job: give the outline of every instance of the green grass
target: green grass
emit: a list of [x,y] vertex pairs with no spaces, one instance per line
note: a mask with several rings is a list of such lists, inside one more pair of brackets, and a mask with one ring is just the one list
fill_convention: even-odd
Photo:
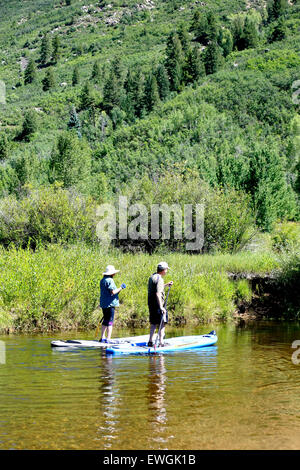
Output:
[[228,277],[228,272],[249,272],[261,274],[269,273],[280,266],[275,254],[269,253],[255,253],[245,252],[233,255],[205,255],[169,254],[165,255],[125,254],[117,250],[105,253],[100,249],[79,245],[64,248],[58,245],[38,248],[35,252],[14,248],[0,250],[0,328],[14,327],[18,331],[81,328],[95,327],[102,316],[101,310],[97,308],[99,301],[99,283],[106,264],[114,264],[120,272],[115,279],[118,286],[124,281],[128,286],[120,295],[120,306],[117,316],[117,325],[122,326],[145,326],[148,320],[147,299],[147,279],[155,270],[157,264],[163,257],[172,268],[168,274],[166,280],[173,280],[174,284],[169,297],[169,308],[171,323],[179,324],[230,319],[235,309],[235,300],[249,300],[249,288],[246,281],[232,282]]

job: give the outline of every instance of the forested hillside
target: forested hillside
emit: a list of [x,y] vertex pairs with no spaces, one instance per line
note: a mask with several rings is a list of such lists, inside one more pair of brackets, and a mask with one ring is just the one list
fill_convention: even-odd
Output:
[[[210,239],[207,249],[214,245],[222,249],[235,249],[251,225],[270,232],[278,221],[295,221],[299,220],[300,80],[300,2],[283,0],[231,0],[182,1],[174,0],[101,0],[91,4],[75,0],[0,1],[0,76],[2,88],[0,115],[0,242],[7,246],[11,241],[24,247],[30,240],[53,241],[93,240],[94,207],[101,201],[112,201],[122,192],[148,204],[147,192],[155,192],[152,202],[164,201],[163,195],[154,188],[165,184],[168,202],[172,202],[172,180],[177,182],[179,202],[207,201],[212,208],[206,222],[215,220],[219,231],[208,224]],[[239,214],[245,214],[245,226],[238,232]],[[224,234],[231,232],[233,239],[224,241]]]

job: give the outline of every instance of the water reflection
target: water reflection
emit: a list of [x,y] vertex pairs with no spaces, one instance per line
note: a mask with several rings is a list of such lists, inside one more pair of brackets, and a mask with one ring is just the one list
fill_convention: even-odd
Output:
[[101,363],[100,386],[99,388],[100,392],[100,413],[102,413],[103,419],[102,424],[98,430],[99,433],[103,442],[103,448],[108,449],[112,448],[114,440],[117,438],[118,423],[119,421],[117,417],[119,413],[121,401],[118,384],[116,378],[114,367],[113,356],[102,357]]
[[150,413],[149,418],[150,423],[158,424],[162,425],[167,422],[167,417],[165,401],[166,383],[166,376],[165,357],[162,355],[154,356],[149,356],[149,368],[148,391],[148,396]]

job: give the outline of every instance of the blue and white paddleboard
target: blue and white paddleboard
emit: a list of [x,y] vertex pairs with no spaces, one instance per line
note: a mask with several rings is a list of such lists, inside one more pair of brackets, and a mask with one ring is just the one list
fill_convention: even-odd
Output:
[[126,343],[120,344],[108,345],[106,349],[106,353],[109,354],[121,355],[122,354],[126,355],[131,354],[154,354],[164,352],[169,352],[185,350],[190,349],[200,348],[213,345],[217,342],[218,339],[215,331],[213,331],[208,334],[204,335],[190,336],[184,336],[165,339],[165,343],[164,346],[152,347],[147,346],[147,341]]
[[149,338],[149,334],[147,335],[136,336],[120,338],[115,338],[111,339],[109,343],[105,343],[94,340],[55,340],[51,341],[51,346],[53,347],[74,348],[78,347],[85,348],[105,348],[110,345],[128,344],[135,343],[147,342]]

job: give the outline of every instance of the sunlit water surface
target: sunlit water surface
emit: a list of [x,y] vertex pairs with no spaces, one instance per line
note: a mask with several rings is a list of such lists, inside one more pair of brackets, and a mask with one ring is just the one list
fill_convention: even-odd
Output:
[[[215,325],[193,329],[169,329],[167,335],[204,334],[214,327],[219,336],[218,346],[154,356],[106,356],[104,351],[88,349],[61,350],[49,347],[51,339],[74,338],[94,339],[92,333],[77,333],[25,336],[0,336],[5,352],[5,363],[0,365],[0,449],[151,449],[298,449],[300,445],[300,366],[292,363],[292,343],[300,338],[299,323],[264,323],[240,327],[229,325]],[[133,333],[123,330],[113,334],[123,336]],[[136,335],[148,332],[139,330]]]

